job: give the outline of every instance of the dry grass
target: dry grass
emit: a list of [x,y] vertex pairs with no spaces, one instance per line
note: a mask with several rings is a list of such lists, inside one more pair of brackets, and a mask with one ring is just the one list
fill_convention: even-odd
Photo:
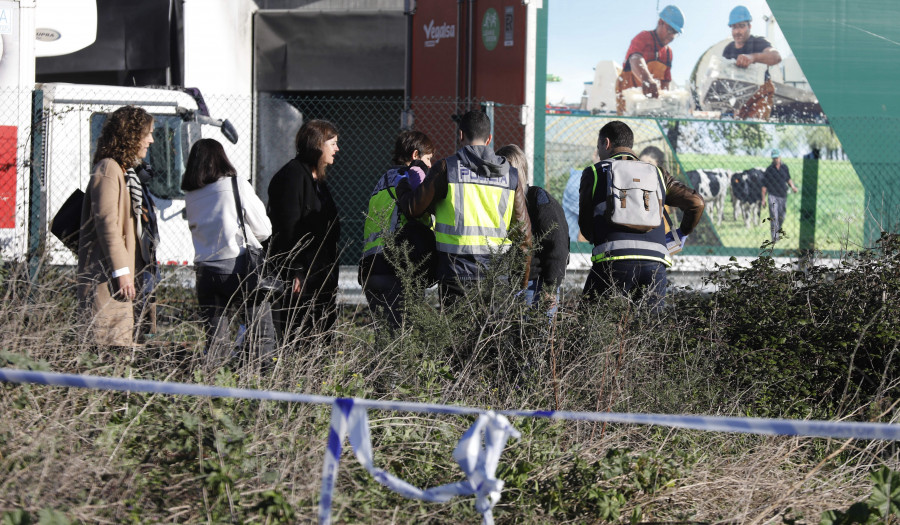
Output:
[[[202,335],[189,291],[168,290],[162,294],[161,329],[156,343],[129,351],[92,348],[75,313],[71,275],[45,268],[37,285],[30,285],[21,270],[11,268],[2,282],[0,365],[43,368],[61,372],[205,383],[329,395],[428,401],[481,407],[616,411],[742,415],[744,393],[730,391],[665,318],[656,320],[623,300],[606,303],[592,311],[564,308],[554,335],[558,388],[555,393],[548,341],[550,328],[540,315],[526,315],[518,304],[500,293],[486,306],[474,302],[442,317],[422,303],[416,311],[417,320],[398,337],[374,331],[367,310],[343,309],[332,341],[320,336],[280,350],[278,365],[271,374],[260,376],[255,365],[231,370],[204,367]],[[0,394],[0,511],[54,509],[82,523],[314,522],[330,412],[326,406],[117,393],[27,385],[2,385]],[[824,510],[847,507],[870,492],[869,472],[883,465],[898,468],[897,447],[889,443],[707,433],[640,426],[561,422],[536,426],[519,418],[512,423],[523,430],[523,440],[511,441],[502,461],[509,477],[521,474],[526,483],[510,482],[495,515],[500,523],[574,523],[602,521],[597,515],[554,512],[544,506],[547,487],[557,479],[567,505],[588,492],[571,477],[576,459],[601,468],[612,449],[663,461],[680,457],[678,475],[657,491],[641,490],[628,473],[595,483],[604,490],[629,494],[617,520],[624,522],[639,505],[643,522],[779,523],[785,511],[814,524]],[[470,418],[375,412],[370,414],[377,463],[421,487],[459,480],[460,473],[449,455]],[[451,523],[479,521],[469,498],[443,505],[414,502],[389,494],[345,455],[334,505],[337,523]]]

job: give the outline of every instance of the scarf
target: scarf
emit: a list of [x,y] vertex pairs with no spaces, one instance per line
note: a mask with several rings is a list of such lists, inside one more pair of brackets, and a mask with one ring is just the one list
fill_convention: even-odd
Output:
[[[139,242],[142,258],[146,265],[156,265],[156,247],[159,241],[154,206],[150,197],[144,190],[144,182],[133,167],[125,171],[126,186],[128,190],[135,219],[137,237]],[[145,171],[141,167],[141,175],[145,175]],[[149,180],[149,174],[144,177]]]

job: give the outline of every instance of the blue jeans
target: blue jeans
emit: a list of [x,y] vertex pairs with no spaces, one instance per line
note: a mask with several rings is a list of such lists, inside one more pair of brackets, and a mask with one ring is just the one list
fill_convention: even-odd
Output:
[[[524,292],[524,297],[527,305],[536,307],[540,300],[543,289],[544,281],[539,277],[528,281],[528,286]],[[560,287],[556,286],[555,295],[556,300],[553,306],[547,311],[547,315],[552,318],[557,313],[560,293]]]
[[621,293],[631,296],[636,300],[646,299],[652,311],[658,312],[664,307],[667,283],[666,268],[662,262],[634,259],[632,260],[617,260],[594,263],[586,281],[583,292],[585,299],[595,301],[601,296],[615,290]]

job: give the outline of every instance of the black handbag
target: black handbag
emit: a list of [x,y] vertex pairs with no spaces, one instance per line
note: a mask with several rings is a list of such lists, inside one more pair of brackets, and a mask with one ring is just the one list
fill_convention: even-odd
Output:
[[241,272],[243,287],[254,301],[266,299],[272,299],[285,292],[286,285],[267,263],[265,255],[262,249],[250,245],[247,241],[247,233],[244,220],[244,210],[242,205],[236,176],[233,176],[232,183],[239,222],[242,232],[246,249],[245,258],[245,269]]
[[56,214],[51,220],[50,225],[50,231],[55,236],[69,249],[77,254],[80,234],[82,205],[84,200],[85,194],[81,189],[76,189],[68,198],[59,209]]

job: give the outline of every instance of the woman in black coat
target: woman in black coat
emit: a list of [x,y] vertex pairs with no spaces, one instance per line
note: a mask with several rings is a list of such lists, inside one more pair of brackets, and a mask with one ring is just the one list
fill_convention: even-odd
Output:
[[273,229],[270,254],[281,269],[282,277],[290,283],[290,289],[281,302],[275,321],[283,342],[293,346],[296,336],[305,336],[320,331],[330,331],[336,319],[336,296],[338,284],[338,240],[340,236],[340,224],[336,206],[326,183],[326,168],[333,164],[338,148],[338,133],[335,125],[323,120],[310,120],[301,127],[296,136],[296,157],[290,161],[273,176],[268,189],[268,213]]

